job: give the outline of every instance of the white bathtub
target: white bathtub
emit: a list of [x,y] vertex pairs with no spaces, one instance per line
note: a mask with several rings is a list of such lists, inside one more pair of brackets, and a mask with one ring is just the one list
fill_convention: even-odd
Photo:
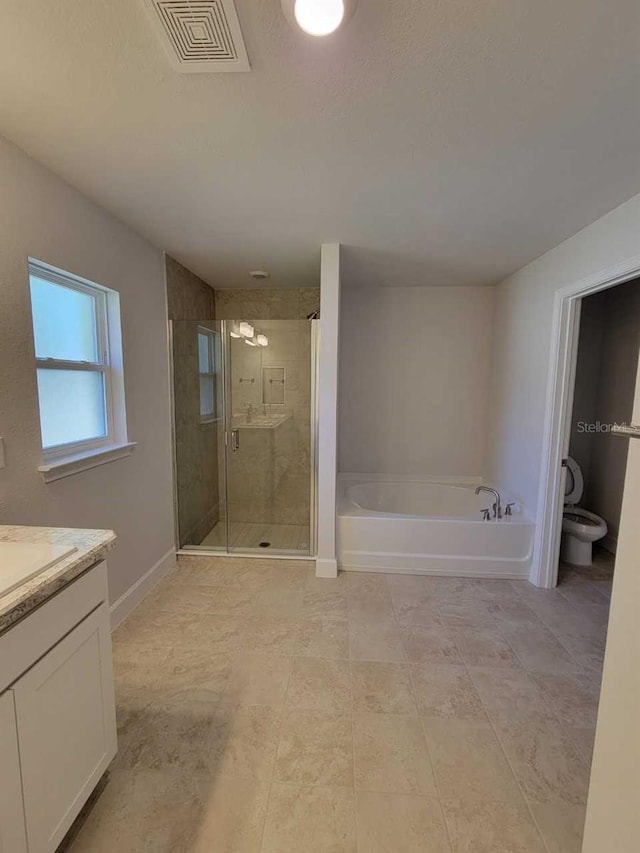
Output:
[[533,541],[534,525],[518,511],[510,518],[488,522],[482,520],[481,510],[492,502],[489,494],[475,495],[476,482],[404,482],[400,480],[378,480],[350,475],[339,479],[337,533],[339,566],[345,570],[393,572],[495,578],[523,578],[529,575]]

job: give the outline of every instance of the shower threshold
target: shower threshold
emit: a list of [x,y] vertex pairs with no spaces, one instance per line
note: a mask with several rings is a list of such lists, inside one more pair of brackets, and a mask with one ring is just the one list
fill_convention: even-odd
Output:
[[223,549],[227,547],[236,550],[241,550],[265,556],[271,553],[286,553],[299,555],[303,554],[308,555],[310,548],[310,530],[308,524],[272,524],[241,522],[229,522],[229,540],[226,542],[226,526],[224,522],[218,522],[205,536],[199,544],[185,544],[182,549]]

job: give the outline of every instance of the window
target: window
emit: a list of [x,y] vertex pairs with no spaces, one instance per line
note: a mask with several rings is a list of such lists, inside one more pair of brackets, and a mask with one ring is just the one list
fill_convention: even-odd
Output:
[[[111,310],[116,310],[115,325],[119,337],[119,319],[118,296],[115,292],[31,260],[29,272],[42,445],[45,463],[93,451],[97,453],[126,440],[126,426],[124,420],[124,392],[121,374],[114,383],[109,323]],[[39,469],[45,474],[52,466],[46,465]],[[114,413],[114,399],[118,402],[118,411]]]
[[200,408],[200,422],[205,423],[218,420],[217,407],[216,368],[217,360],[217,345],[215,332],[204,327],[198,327],[198,352],[199,374]]

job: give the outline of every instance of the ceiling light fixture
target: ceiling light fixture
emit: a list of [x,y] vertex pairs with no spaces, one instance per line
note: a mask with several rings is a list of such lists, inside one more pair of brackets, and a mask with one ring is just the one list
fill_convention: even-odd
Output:
[[321,37],[329,35],[334,32],[350,18],[353,13],[356,0],[281,0],[283,11],[289,22],[309,35],[316,37]]

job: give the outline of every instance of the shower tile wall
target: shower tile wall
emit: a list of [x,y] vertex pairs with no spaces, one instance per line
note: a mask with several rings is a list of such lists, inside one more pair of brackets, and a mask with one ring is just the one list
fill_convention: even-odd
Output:
[[174,353],[174,393],[176,412],[176,483],[178,494],[178,519],[180,544],[197,544],[219,520],[219,423],[200,423],[200,412],[197,337],[198,326],[215,319],[215,298],[213,289],[170,256],[166,256],[167,307],[169,319],[175,321],[173,325]]
[[215,296],[216,304],[216,319],[287,319],[305,319],[311,314],[320,310],[320,288],[278,289],[268,289],[216,290]]
[[[307,321],[277,322],[242,314],[237,316],[254,323],[257,331],[268,335],[269,345],[265,348],[250,348],[238,340],[232,340],[232,393],[234,414],[245,413],[249,405],[260,414],[264,409],[271,414],[285,413],[290,416],[281,424],[271,429],[245,427],[241,429],[241,452],[233,461],[233,472],[228,481],[230,519],[237,522],[288,524],[307,524],[309,520],[310,482],[311,324]],[[285,368],[284,405],[267,405],[263,404],[262,385],[263,368]]]

